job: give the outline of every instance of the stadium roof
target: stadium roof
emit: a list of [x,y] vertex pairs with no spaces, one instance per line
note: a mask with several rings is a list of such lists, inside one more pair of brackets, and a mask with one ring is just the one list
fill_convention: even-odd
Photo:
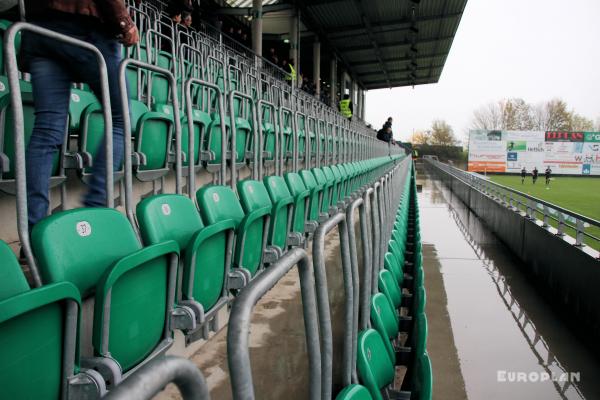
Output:
[[[302,22],[309,29],[319,36],[324,43],[336,53],[349,73],[366,89],[373,89],[434,83],[439,80],[465,7],[468,0],[298,0],[263,0],[263,5],[276,6],[293,3],[299,8]],[[251,7],[253,0],[225,0],[231,7]]]
[[336,52],[357,80],[367,89],[372,89],[433,83],[438,82],[465,7],[468,0],[305,0],[298,3],[301,10],[301,17],[307,26],[326,38],[329,44]]

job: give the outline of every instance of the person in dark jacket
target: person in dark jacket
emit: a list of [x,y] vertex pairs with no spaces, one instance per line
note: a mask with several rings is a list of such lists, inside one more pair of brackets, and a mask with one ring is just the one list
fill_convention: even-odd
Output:
[[[21,69],[31,74],[34,107],[36,116],[31,137],[26,152],[28,215],[30,229],[36,223],[47,215],[49,204],[49,181],[52,171],[53,159],[62,146],[65,136],[72,82],[87,83],[97,97],[101,99],[101,81],[96,56],[90,51],[30,32],[23,32],[20,56]],[[139,34],[122,0],[41,0],[27,2],[26,14],[29,22],[92,44],[102,53],[107,67],[113,128],[113,160],[115,169],[119,169],[123,158],[123,121],[121,95],[119,88],[119,65],[122,57],[120,43],[128,47],[138,42]],[[105,148],[102,143],[93,161],[93,175],[82,203],[88,207],[101,207],[106,205],[105,176]]]

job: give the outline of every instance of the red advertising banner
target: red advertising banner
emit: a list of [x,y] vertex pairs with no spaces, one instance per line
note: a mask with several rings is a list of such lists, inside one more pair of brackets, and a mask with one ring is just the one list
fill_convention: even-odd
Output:
[[583,142],[585,137],[584,132],[570,132],[550,131],[546,131],[545,134],[545,142]]

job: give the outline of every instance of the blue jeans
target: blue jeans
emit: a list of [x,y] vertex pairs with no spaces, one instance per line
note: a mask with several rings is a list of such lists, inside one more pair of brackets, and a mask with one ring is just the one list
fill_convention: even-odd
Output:
[[[28,212],[29,229],[48,214],[49,202],[49,182],[52,171],[53,159],[66,139],[67,120],[72,82],[86,82],[99,99],[102,98],[100,78],[96,57],[92,52],[44,37],[26,32],[23,36],[21,61],[31,75],[35,114],[35,122],[26,154]],[[107,33],[103,32],[99,23],[80,17],[65,16],[61,18],[35,22],[36,24],[87,42],[97,47],[103,55],[107,65],[113,128],[113,162],[115,170],[120,168],[123,156],[123,120],[118,71],[121,58],[121,45]],[[101,207],[106,205],[105,147],[103,143],[93,161],[93,173],[84,202],[85,207]]]

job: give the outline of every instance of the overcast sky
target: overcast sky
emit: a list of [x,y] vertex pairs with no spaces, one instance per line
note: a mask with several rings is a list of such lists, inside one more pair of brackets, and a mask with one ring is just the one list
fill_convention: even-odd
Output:
[[536,103],[556,97],[561,98],[579,113],[596,121],[600,116],[600,0],[468,0],[466,8],[439,83],[421,86],[370,91],[367,95],[366,119],[379,129],[388,115],[394,118],[394,137],[407,141],[413,130],[428,129],[434,119],[444,119],[452,126],[457,136],[462,139],[470,124],[473,110],[490,102],[509,97],[520,97],[531,103]]

